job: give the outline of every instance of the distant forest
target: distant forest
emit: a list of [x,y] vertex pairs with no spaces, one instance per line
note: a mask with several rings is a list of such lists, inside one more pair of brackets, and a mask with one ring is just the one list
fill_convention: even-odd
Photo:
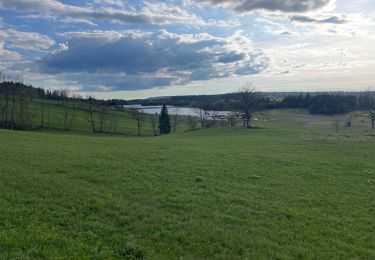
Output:
[[[258,100],[256,109],[259,110],[283,108],[304,108],[309,110],[313,114],[330,115],[346,113],[357,110],[367,110],[375,105],[375,92],[371,91],[364,91],[362,92],[314,92],[308,93],[294,92],[279,92],[269,93],[261,92],[257,93]],[[240,105],[240,93],[228,93],[230,94],[209,95],[175,96],[133,100],[127,102],[130,104],[140,104],[144,106],[159,106],[165,104],[172,106],[183,107],[190,107],[203,108],[207,110],[222,111],[235,111],[239,109]]]

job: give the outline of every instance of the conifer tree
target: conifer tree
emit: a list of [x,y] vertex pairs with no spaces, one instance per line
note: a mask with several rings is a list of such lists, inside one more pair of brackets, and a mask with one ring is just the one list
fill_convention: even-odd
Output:
[[170,118],[168,112],[167,106],[164,104],[161,110],[161,113],[159,119],[159,126],[160,134],[169,134],[171,130]]

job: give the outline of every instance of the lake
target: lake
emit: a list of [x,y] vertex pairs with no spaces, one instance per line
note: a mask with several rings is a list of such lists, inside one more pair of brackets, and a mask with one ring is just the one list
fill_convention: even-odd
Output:
[[[185,107],[181,107],[167,106],[169,115],[175,115],[175,114],[179,115],[190,116],[199,116],[200,110],[201,109],[195,108]],[[132,105],[125,105],[124,108],[135,108],[144,113],[149,114],[153,114],[158,113],[159,115],[162,107],[163,106],[152,106]],[[231,111],[207,111],[208,115],[212,115],[215,114],[218,116],[226,116]]]

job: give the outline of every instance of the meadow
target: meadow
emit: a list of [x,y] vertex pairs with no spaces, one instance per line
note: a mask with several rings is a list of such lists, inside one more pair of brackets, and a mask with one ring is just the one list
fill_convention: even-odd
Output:
[[[304,110],[275,110],[257,114],[256,129],[218,128],[188,131],[182,126],[176,134],[156,137],[136,137],[132,134],[124,135],[92,135],[84,126],[85,115],[81,114],[82,121],[77,119],[72,131],[40,130],[27,132],[0,130],[0,259],[331,259],[375,259],[375,165],[374,156],[375,135],[362,113],[352,114],[353,127],[342,126],[349,115],[334,117],[308,115]],[[128,133],[135,133],[135,123],[129,119],[123,124]],[[331,124],[338,120],[341,124],[337,132]],[[152,135],[147,124],[143,131]]]

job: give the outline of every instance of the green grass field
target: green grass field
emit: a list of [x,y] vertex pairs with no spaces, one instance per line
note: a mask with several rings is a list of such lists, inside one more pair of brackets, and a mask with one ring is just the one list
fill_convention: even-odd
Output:
[[369,130],[369,124],[359,117],[350,128],[340,127],[337,133],[332,126],[333,120],[344,122],[347,116],[335,117],[310,116],[303,111],[278,110],[259,115],[260,120],[254,122],[260,129],[223,128],[192,131],[180,131],[174,135],[151,138],[131,138],[124,136],[99,136],[83,134],[79,130],[71,134],[44,131],[18,132],[0,130],[0,259],[292,259],[375,259],[375,253],[375,133]]
[[[63,106],[55,101],[44,100],[44,130],[59,132],[66,132],[64,129],[64,106]],[[89,120],[88,108],[88,104],[80,105],[75,105],[69,104],[69,117],[72,118],[71,125],[69,131],[70,133],[85,134],[90,134],[92,130]],[[113,114],[116,121],[116,134],[127,136],[137,136],[137,121],[132,118],[128,110],[120,110],[112,108],[110,112]],[[40,128],[41,122],[41,100],[34,100],[32,108],[33,113],[33,122],[34,128]],[[153,132],[149,116],[145,116],[142,124],[141,133],[142,136],[153,136]],[[95,114],[95,120],[98,121],[98,111]],[[184,129],[183,125],[181,129]]]

